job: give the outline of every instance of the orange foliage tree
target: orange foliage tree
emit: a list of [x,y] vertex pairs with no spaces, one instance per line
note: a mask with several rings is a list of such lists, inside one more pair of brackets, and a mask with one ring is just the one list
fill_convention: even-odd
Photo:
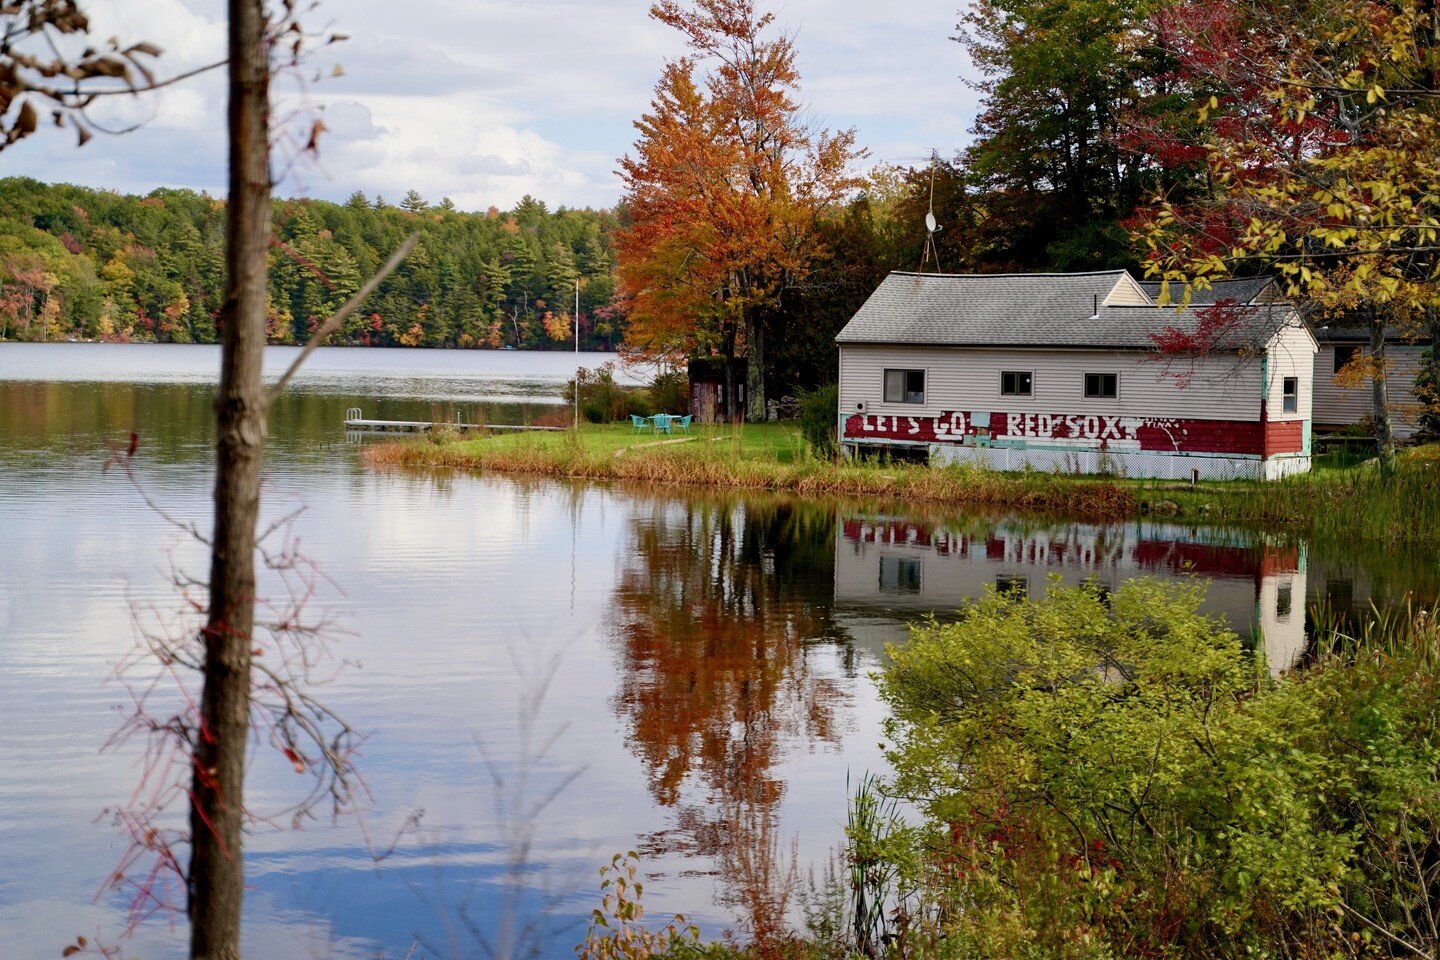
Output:
[[[746,414],[751,420],[765,417],[764,339],[773,328],[783,292],[803,281],[811,266],[826,254],[814,228],[821,214],[862,183],[849,169],[860,156],[853,129],[833,133],[808,127],[796,98],[799,80],[793,39],[773,29],[774,14],[757,12],[754,0],[696,0],[693,9],[671,0],[653,4],[650,16],[682,32],[692,53],[666,64],[648,112],[635,124],[640,133],[632,154],[620,159],[626,222],[618,237],[617,253],[621,292],[629,300],[629,346],[649,355],[713,355],[748,361]],[[736,389],[727,382],[726,414],[736,415]]]

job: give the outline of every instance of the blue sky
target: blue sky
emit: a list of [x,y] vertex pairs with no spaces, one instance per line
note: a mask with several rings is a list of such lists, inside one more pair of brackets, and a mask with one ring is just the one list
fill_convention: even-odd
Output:
[[[293,83],[280,85],[281,112],[317,108],[330,131],[318,162],[303,160],[283,181],[278,192],[341,200],[355,189],[397,200],[411,187],[432,201],[448,195],[463,209],[507,208],[527,192],[553,205],[610,206],[621,192],[613,170],[634,139],[633,120],[644,110],[665,59],[684,53],[678,34],[648,19],[648,0],[418,0],[403,4],[375,0],[326,0],[308,22],[350,34],[350,41],[324,50],[311,67],[324,78],[303,96]],[[796,36],[803,81],[801,97],[820,126],[855,128],[872,161],[913,162],[935,148],[946,154],[963,144],[975,113],[976,95],[959,77],[971,69],[953,35],[960,0],[777,0],[772,6],[782,27]],[[78,151],[66,133],[47,130],[3,153],[2,172],[141,193],[164,185],[223,191],[223,86],[214,74],[141,101],[110,105],[111,122],[146,120],[137,133],[95,139]],[[215,0],[105,0],[88,4],[95,36],[151,40],[166,49],[161,72],[179,71],[220,58],[224,48],[223,4]]]

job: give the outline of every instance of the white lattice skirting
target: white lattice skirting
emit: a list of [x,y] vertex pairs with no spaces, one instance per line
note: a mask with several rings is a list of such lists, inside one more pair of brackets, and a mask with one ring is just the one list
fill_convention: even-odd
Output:
[[1003,471],[1032,470],[1082,475],[1106,473],[1135,478],[1189,480],[1197,475],[1201,480],[1271,479],[1307,472],[1311,468],[1308,454],[1264,459],[1236,456],[1128,451],[1121,452],[961,446],[950,444],[931,444],[930,449],[932,463],[943,465],[966,463]]

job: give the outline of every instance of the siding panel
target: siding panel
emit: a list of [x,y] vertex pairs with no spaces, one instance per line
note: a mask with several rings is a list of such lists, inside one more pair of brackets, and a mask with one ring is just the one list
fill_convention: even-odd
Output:
[[[1311,419],[1314,393],[1316,347],[1311,335],[1298,322],[1284,329],[1271,343],[1266,367],[1270,381],[1266,391],[1266,419],[1270,421],[1301,421]],[[1283,395],[1284,378],[1295,377],[1298,382],[1297,410],[1293,412],[1284,412]]]
[[[1258,359],[1242,360],[1231,355],[1197,360],[1195,377],[1187,387],[1180,389],[1153,354],[1102,350],[1005,349],[847,345],[840,352],[840,414],[849,416],[862,409],[869,415],[932,417],[951,411],[993,411],[1260,421],[1261,365]],[[925,369],[926,387],[924,404],[883,403],[884,369]],[[1119,398],[1112,400],[1083,398],[1083,377],[1086,372],[1119,374]],[[1033,392],[1031,397],[1001,397],[1000,373],[1013,370],[1033,372]],[[1309,400],[1302,396],[1303,409],[1308,410]]]
[[[1356,387],[1340,387],[1334,381],[1335,344],[1322,344],[1315,357],[1314,374],[1315,394],[1313,419],[1316,425],[1331,429],[1360,422],[1371,414],[1372,406],[1369,380]],[[1407,437],[1416,433],[1419,405],[1413,391],[1415,378],[1419,372],[1424,347],[1416,346],[1388,345],[1386,351],[1389,362],[1391,413],[1396,436]]]

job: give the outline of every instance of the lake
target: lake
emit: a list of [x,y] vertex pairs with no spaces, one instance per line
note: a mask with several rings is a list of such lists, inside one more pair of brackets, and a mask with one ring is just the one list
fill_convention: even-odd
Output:
[[[367,736],[358,762],[370,798],[355,815],[256,826],[248,841],[247,956],[400,957],[417,942],[429,957],[485,956],[483,941],[510,934],[546,957],[570,956],[598,899],[597,867],[631,848],[641,853],[651,920],[683,910],[710,938],[782,917],[797,921],[799,890],[842,840],[848,782],[883,769],[883,709],[871,679],[887,642],[903,639],[908,622],[932,612],[944,616],[987,587],[1041,592],[1048,577],[1113,585],[1138,574],[1209,579],[1209,607],[1256,640],[1272,671],[1304,664],[1310,603],[1348,617],[1410,595],[1428,606],[1438,593],[1435,565],[1353,548],[1151,521],[1104,525],[721,492],[687,493],[473,476],[376,472],[363,466],[341,422],[352,405],[375,418],[524,422],[553,406],[576,361],[572,354],[323,348],[272,413],[265,491],[267,520],[298,512],[289,531],[300,551],[325,574],[311,609],[328,620],[321,698]],[[128,896],[98,892],[127,849],[111,810],[132,805],[144,763],[139,740],[105,749],[153,665],[124,668],[145,633],[185,627],[174,570],[204,575],[204,549],[166,520],[105,459],[136,433],[135,480],[170,516],[208,528],[212,474],[210,408],[218,349],[167,345],[0,344],[0,849],[0,956],[54,956],[78,934],[115,941],[126,926]],[[256,812],[278,814],[303,796],[307,780],[261,746],[248,788]],[[184,931],[156,916],[124,940],[125,955],[157,960],[184,955]],[[282,371],[294,349],[270,348],[267,373]],[[614,357],[581,355],[590,368]]]

